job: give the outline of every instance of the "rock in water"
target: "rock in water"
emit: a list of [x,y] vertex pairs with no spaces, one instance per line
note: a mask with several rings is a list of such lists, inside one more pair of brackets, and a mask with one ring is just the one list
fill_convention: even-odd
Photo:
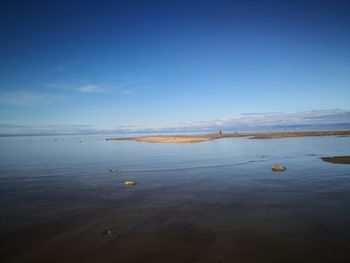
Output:
[[286,169],[286,167],[281,165],[273,165],[272,167],[272,171],[285,171]]
[[125,180],[124,185],[131,186],[136,184],[135,181],[131,180],[127,180],[129,181],[126,181]]

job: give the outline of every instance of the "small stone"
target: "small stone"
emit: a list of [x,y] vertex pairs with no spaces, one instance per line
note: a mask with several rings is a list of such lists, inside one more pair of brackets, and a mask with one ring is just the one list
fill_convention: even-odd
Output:
[[124,182],[124,185],[131,186],[136,184],[135,181],[131,180],[128,180]]
[[104,235],[111,235],[112,233],[112,231],[111,230],[107,230],[101,233]]
[[272,171],[285,171],[286,169],[286,167],[281,165],[272,165]]

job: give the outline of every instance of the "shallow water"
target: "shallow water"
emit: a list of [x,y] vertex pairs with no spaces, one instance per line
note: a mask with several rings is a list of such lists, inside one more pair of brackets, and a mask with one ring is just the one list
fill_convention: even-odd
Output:
[[[43,136],[39,137],[12,137],[0,138],[0,213],[1,262],[226,262],[350,262],[350,165],[326,163],[318,158],[323,156],[350,155],[350,137],[313,137],[258,140],[243,138],[229,138],[193,144],[158,144],[123,141],[107,141],[101,136]],[[284,164],[287,168],[286,172],[271,172],[271,164]],[[133,187],[124,187],[123,182],[129,179],[135,180],[137,184]]]

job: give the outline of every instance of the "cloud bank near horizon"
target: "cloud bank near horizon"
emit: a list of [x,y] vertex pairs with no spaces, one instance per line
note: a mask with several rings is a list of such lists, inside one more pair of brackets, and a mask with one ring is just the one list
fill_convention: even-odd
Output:
[[258,131],[305,130],[350,129],[350,111],[339,109],[333,109],[331,110],[319,110],[305,111],[290,113],[281,113],[277,112],[267,113],[244,113],[225,119],[221,119],[198,121],[182,123],[169,127],[143,127],[123,125],[117,125],[111,124],[111,127],[102,128],[98,128],[93,125],[87,124],[78,124],[72,125],[68,124],[54,125],[21,125],[4,123],[0,125],[0,134],[5,135],[11,135],[64,134],[100,134],[123,133],[151,133],[162,132],[166,133],[173,132],[201,132],[215,131],[220,129],[227,132],[244,131]]
[[271,128],[284,128],[293,127],[297,128],[318,126],[337,126],[343,124],[350,124],[350,111],[339,109],[333,109],[331,110],[320,110],[304,111],[292,113],[281,113],[277,112],[273,113],[246,113],[237,115],[227,119],[220,119],[204,121],[199,121],[184,123],[182,127],[193,129],[203,130],[212,129],[226,129],[233,130],[231,129],[244,130],[258,130],[260,129],[265,130]]

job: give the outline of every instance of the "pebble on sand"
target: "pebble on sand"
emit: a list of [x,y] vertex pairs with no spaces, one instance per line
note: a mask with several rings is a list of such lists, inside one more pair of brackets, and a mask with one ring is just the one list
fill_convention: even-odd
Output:
[[136,184],[135,181],[131,180],[128,180],[124,182],[124,185],[131,186]]
[[281,165],[272,165],[272,171],[285,171],[286,169],[286,167]]
[[112,231],[110,230],[105,230],[107,231],[103,231],[102,234],[105,235],[111,235],[112,233]]

